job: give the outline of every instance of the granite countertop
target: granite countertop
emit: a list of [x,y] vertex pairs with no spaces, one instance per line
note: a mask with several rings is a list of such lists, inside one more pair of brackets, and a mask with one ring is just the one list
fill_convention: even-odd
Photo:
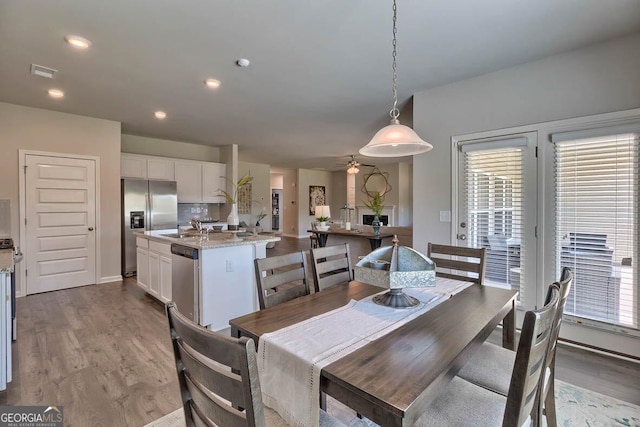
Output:
[[0,273],[9,273],[13,271],[14,264],[13,261],[13,249],[0,249]]
[[162,243],[178,243],[182,245],[204,250],[227,247],[274,242],[280,241],[282,238],[272,235],[255,235],[244,237],[239,237],[243,240],[236,241],[230,240],[231,232],[214,232],[210,233],[203,239],[198,236],[180,238],[166,236],[169,234],[177,234],[178,230],[174,229],[170,230],[162,230],[139,232],[135,233],[139,237],[144,238]]

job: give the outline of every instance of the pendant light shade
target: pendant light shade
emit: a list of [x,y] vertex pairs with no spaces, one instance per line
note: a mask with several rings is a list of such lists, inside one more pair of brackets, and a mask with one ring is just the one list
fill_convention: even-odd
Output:
[[397,54],[396,48],[397,44],[397,8],[396,1],[393,0],[393,43],[392,62],[393,78],[392,83],[393,105],[389,113],[391,118],[391,124],[379,130],[368,144],[360,149],[359,153],[366,156],[375,157],[397,157],[417,155],[432,150],[433,146],[420,138],[414,130],[407,126],[401,125],[398,119],[400,114],[398,106],[397,85],[397,64],[396,60]]
[[373,157],[397,157],[415,155],[423,153],[431,150],[433,146],[420,138],[416,132],[408,126],[402,125],[396,120],[392,120],[391,124],[379,130],[368,144],[359,150],[360,154]]

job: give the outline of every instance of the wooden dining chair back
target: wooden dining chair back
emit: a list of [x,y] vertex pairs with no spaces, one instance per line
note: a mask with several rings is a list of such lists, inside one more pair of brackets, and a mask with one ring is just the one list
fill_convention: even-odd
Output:
[[[486,248],[481,249],[428,243],[427,252],[427,256],[436,264],[436,276],[481,284],[483,284],[486,264]],[[459,258],[465,258],[464,260]]]
[[526,312],[524,319],[509,388],[503,422],[503,426],[522,426],[527,422],[533,411],[540,388],[540,378],[544,373],[545,359],[559,302],[559,289],[556,285],[552,285],[550,299],[546,305],[540,309]]
[[[556,284],[559,290],[559,299],[558,308],[553,322],[550,340],[546,356],[544,373],[541,377],[540,383],[541,394],[537,402],[538,406],[534,419],[534,425],[541,425],[541,420],[543,416],[546,418],[546,425],[549,427],[557,427],[557,422],[555,400],[555,363],[557,342],[562,321],[563,314],[570,291],[573,279],[572,271],[568,267],[564,267],[561,274],[560,279]],[[546,303],[551,299],[550,291],[547,295]]]
[[258,373],[254,340],[244,337],[237,339],[208,330],[192,322],[178,311],[174,302],[166,304],[166,311],[173,348],[186,422],[186,426],[227,426],[231,427],[250,426],[265,427],[265,419]]
[[256,279],[260,308],[265,309],[301,296],[310,294],[309,275],[306,256],[303,250],[289,254],[260,259],[255,259],[255,269]]
[[314,284],[315,292],[319,292],[326,289],[342,284],[348,283],[353,280],[353,269],[350,257],[350,253],[349,244],[344,244],[311,249],[311,260],[314,279]]

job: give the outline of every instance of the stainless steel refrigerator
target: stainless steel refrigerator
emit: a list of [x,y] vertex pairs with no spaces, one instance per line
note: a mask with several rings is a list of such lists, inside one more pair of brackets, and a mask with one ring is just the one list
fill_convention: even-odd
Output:
[[136,238],[133,232],[140,231],[171,229],[176,229],[178,223],[177,190],[176,181],[158,181],[131,179],[121,179],[122,209],[122,277],[128,277],[136,274],[137,269],[136,248]]

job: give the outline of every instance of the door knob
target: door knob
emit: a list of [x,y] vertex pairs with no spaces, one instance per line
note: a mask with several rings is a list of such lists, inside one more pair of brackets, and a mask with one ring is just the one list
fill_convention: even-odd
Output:
[[89,227],[88,229],[89,231],[93,231],[95,229],[93,227]]
[[462,241],[466,240],[466,235],[464,234],[458,234],[457,238],[460,240],[464,240]]

